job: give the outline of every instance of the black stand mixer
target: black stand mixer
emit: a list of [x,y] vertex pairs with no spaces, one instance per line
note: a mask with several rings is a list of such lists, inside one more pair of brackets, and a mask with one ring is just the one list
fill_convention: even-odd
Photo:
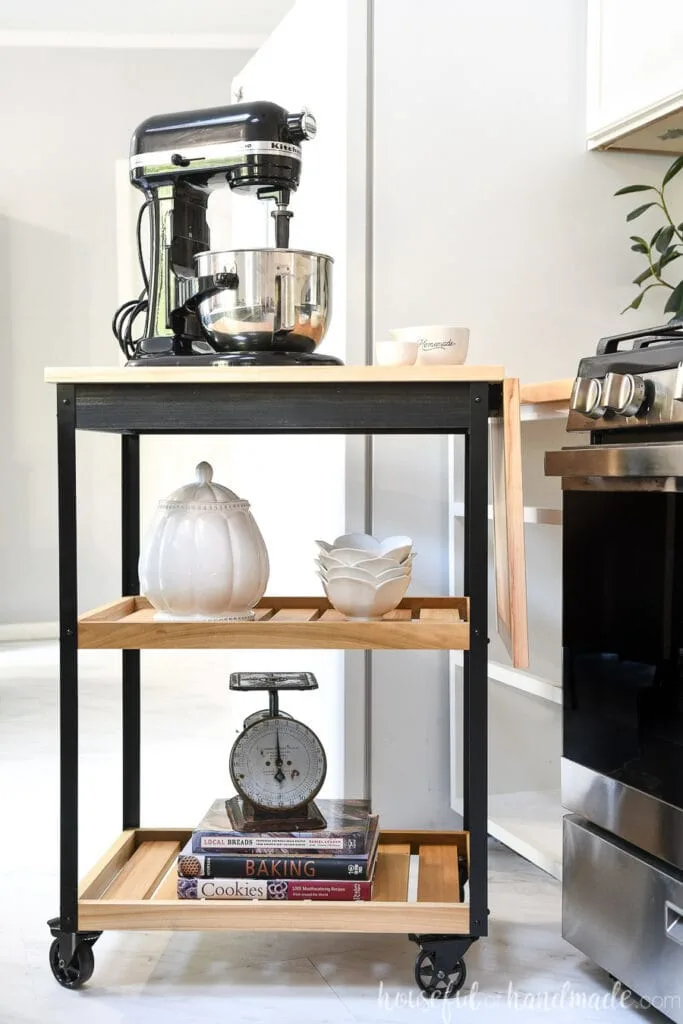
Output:
[[[341,360],[314,352],[325,336],[331,314],[332,259],[326,255],[289,248],[290,197],[300,184],[301,142],[315,136],[316,122],[308,112],[291,113],[271,102],[257,102],[151,117],[137,127],[131,143],[130,181],[146,195],[137,222],[137,247],[144,287],[139,297],[123,304],[114,316],[113,329],[130,366],[159,365],[171,366],[227,364],[258,365],[338,364]],[[209,193],[223,187],[274,202],[276,248],[211,251],[207,215]],[[145,210],[150,216],[150,254],[147,263],[142,253],[141,230]],[[134,323],[145,313],[143,336],[133,339]]]

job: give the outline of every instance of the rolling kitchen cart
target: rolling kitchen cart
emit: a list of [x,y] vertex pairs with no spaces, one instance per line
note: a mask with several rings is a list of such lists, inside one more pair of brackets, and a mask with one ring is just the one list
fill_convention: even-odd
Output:
[[[465,981],[464,955],[472,943],[487,933],[487,707],[488,417],[501,415],[504,390],[502,368],[457,366],[383,368],[383,367],[53,369],[46,371],[46,380],[57,385],[60,634],[60,915],[48,922],[53,936],[49,963],[59,984],[78,989],[94,972],[93,945],[102,930],[234,930],[408,933],[419,946],[415,974],[420,989],[437,996],[454,994]],[[156,648],[263,648],[460,650],[464,652],[464,832],[382,831],[372,902],[181,901],[176,898],[176,857],[192,831],[188,828],[146,829],[140,825],[140,649]],[[249,622],[155,622],[148,602],[139,595],[138,569],[140,521],[139,437],[145,434],[209,433],[230,434],[307,432],[354,434],[462,434],[465,438],[464,597],[403,599],[399,608],[379,621],[349,621],[321,598],[265,597]],[[78,885],[78,648],[122,650],[123,760],[122,834]],[[105,607],[77,616],[76,430],[111,432],[121,434],[122,595]],[[408,900],[410,855],[420,857],[416,900]]]

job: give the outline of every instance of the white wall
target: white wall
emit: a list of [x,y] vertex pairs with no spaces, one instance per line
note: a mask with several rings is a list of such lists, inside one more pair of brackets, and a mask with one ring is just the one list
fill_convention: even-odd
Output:
[[[573,376],[579,356],[589,353],[602,335],[661,320],[661,303],[621,318],[619,312],[635,293],[630,281],[643,267],[629,250],[628,201],[610,198],[623,183],[656,181],[667,165],[666,158],[585,152],[585,4],[579,0],[426,0],[417,6],[409,0],[376,0],[375,225],[375,314],[378,339],[392,326],[446,322],[471,327],[470,363],[503,363],[509,373],[528,381]],[[375,802],[387,825],[442,826],[456,820],[449,810],[447,656],[436,654],[376,655],[373,760]],[[438,439],[385,438],[376,440],[375,516],[378,533],[406,532],[416,539],[415,592],[447,592],[446,442]],[[550,540],[547,532],[531,541],[529,574],[543,579],[544,565],[558,566],[559,532]],[[492,736],[514,727],[507,697],[498,700],[492,688]],[[396,749],[407,751],[398,786],[393,759]],[[541,643],[535,656],[546,670],[552,656]],[[531,603],[546,615],[547,603],[534,594]],[[525,786],[521,767],[514,785]]]
[[[8,148],[0,172],[0,300],[3,312],[2,374],[0,378],[0,476],[3,498],[0,525],[0,623],[55,620],[57,612],[57,538],[55,390],[41,381],[44,365],[104,365],[117,363],[118,347],[109,326],[118,298],[114,161],[127,155],[131,131],[145,117],[160,111],[206,106],[229,101],[231,80],[249,53],[99,50],[0,49],[0,133]],[[119,438],[89,435],[79,438],[80,602],[83,608],[109,600],[120,588],[117,548],[111,539],[118,536]]]

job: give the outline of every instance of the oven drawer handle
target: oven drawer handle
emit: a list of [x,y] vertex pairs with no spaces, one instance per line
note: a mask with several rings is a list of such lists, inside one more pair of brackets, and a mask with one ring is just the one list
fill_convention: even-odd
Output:
[[676,906],[670,902],[665,903],[665,929],[668,938],[680,945],[683,946],[683,910]]
[[654,478],[683,477],[683,444],[678,443],[652,444],[638,445],[596,445],[588,447],[545,452],[545,472],[547,476],[576,477]]

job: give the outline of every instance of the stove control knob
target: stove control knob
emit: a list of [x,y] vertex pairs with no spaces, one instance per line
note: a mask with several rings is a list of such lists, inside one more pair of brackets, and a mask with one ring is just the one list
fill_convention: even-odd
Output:
[[286,121],[290,142],[296,143],[314,138],[317,131],[317,124],[315,118],[308,110],[305,109],[298,113],[288,114]]
[[601,381],[595,378],[579,378],[574,381],[570,402],[571,409],[591,418],[598,419],[605,415],[606,408],[603,398],[603,389]]
[[605,404],[610,411],[627,417],[636,416],[644,406],[646,397],[646,390],[643,378],[635,374],[628,374],[608,373],[605,378],[603,389]]

